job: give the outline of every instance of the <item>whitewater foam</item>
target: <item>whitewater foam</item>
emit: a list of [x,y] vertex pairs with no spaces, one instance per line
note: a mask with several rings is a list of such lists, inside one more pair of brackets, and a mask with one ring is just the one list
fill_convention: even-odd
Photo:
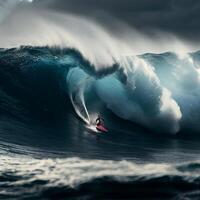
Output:
[[[182,176],[186,179],[194,179],[199,176],[199,172],[195,171],[191,171],[188,164],[188,170],[186,170],[186,164],[182,165],[158,164],[136,164],[133,162],[124,160],[120,161],[98,160],[90,160],[77,158],[55,159],[36,159],[28,157],[23,156],[19,158],[18,156],[13,157],[1,156],[2,163],[0,167],[1,173],[13,173],[17,176],[22,177],[26,177],[22,180],[17,180],[12,183],[13,186],[18,186],[30,183],[36,180],[40,180],[47,181],[48,186],[55,186],[60,185],[72,187],[76,187],[81,184],[88,182],[94,179],[108,176],[120,181],[124,182],[129,181],[131,176],[134,177],[150,177],[148,178],[167,176],[165,175],[176,176]],[[184,166],[185,170],[181,170]]]

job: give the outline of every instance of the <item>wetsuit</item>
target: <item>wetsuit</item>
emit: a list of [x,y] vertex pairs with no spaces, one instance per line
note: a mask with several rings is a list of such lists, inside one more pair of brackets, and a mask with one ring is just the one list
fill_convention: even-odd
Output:
[[97,126],[102,125],[104,120],[103,118],[99,117],[96,119],[96,122]]

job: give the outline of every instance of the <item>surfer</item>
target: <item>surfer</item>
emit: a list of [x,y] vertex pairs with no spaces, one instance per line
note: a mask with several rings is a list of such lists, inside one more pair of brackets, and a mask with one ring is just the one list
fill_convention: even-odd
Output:
[[101,132],[108,132],[108,131],[104,125],[104,120],[99,114],[98,117],[96,120],[96,129]]
[[99,114],[98,117],[96,120],[96,125],[99,126],[103,125],[104,120]]

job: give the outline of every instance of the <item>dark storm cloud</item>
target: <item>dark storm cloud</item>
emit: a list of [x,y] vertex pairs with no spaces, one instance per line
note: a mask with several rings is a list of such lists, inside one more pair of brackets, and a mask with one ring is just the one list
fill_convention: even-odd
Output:
[[68,8],[76,10],[88,11],[97,10],[104,10],[109,11],[115,14],[121,12],[134,12],[146,10],[146,11],[151,10],[161,10],[166,8],[170,4],[166,1],[167,2],[162,2],[159,0],[155,0],[151,1],[147,0],[72,0],[66,0],[68,1],[61,0],[57,0],[59,1],[55,1],[54,5],[57,5],[57,7],[62,8]]
[[112,16],[122,20],[131,25],[145,32],[156,29],[157,30],[171,32],[184,37],[196,40],[198,38],[200,31],[200,0],[49,0],[49,7],[58,11],[65,12],[71,12],[88,16],[95,18],[106,24],[111,21],[106,16]]

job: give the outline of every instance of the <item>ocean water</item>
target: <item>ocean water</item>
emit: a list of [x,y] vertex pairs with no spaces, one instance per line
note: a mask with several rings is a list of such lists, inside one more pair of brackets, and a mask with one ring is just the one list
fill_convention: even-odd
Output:
[[[200,199],[200,164],[199,155],[200,149],[199,130],[199,106],[200,99],[199,86],[200,76],[198,67],[200,56],[200,52],[190,53],[182,57],[172,52],[160,54],[147,54],[136,56],[125,56],[113,65],[100,68],[86,60],[79,51],[72,49],[63,49],[31,46],[11,49],[0,49],[0,157],[1,161],[0,170],[0,199],[122,199]],[[95,119],[99,113],[104,118],[108,133],[100,133],[95,128]]]

